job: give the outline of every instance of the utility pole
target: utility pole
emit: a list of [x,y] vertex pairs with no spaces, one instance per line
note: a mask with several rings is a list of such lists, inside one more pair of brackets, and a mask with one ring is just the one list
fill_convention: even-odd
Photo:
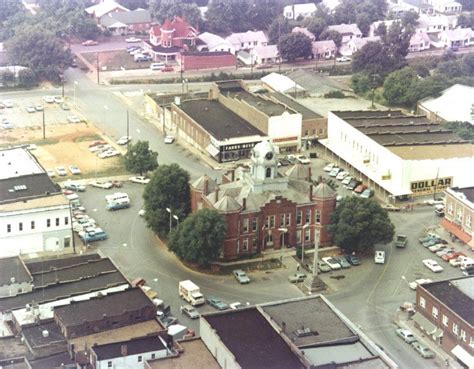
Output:
[[182,93],[184,94],[184,86],[183,73],[184,73],[183,69],[183,65],[181,63],[180,73],[180,77],[182,89]]
[[281,55],[281,46],[280,42],[281,34],[281,20],[279,20],[278,27],[278,51],[279,55],[278,62],[278,73],[281,73],[281,60],[282,62]]
[[45,112],[43,108],[42,113],[42,118],[43,134],[43,141],[46,137],[45,132]]
[[62,98],[64,98],[64,91],[65,85],[64,87],[65,83],[65,79],[64,70],[63,68],[63,73],[61,74],[62,90]]
[[128,152],[130,142],[129,131],[129,111],[127,108],[127,150]]
[[97,78],[97,84],[100,84],[100,79],[99,72],[100,74],[99,67],[99,52],[97,52],[96,55],[96,62]]

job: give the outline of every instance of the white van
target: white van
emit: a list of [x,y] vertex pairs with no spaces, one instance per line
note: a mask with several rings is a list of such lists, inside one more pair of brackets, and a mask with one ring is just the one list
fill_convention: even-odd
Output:
[[117,192],[109,195],[107,195],[105,196],[106,202],[131,202],[127,193],[123,193]]
[[374,262],[377,264],[384,264],[385,262],[385,251],[377,250],[375,252]]
[[150,65],[150,69],[153,70],[160,70],[164,68],[165,66],[165,64],[161,62],[156,62],[158,63],[151,63]]
[[461,270],[465,270],[474,268],[474,261],[473,259],[468,257],[461,261],[461,262],[460,266]]

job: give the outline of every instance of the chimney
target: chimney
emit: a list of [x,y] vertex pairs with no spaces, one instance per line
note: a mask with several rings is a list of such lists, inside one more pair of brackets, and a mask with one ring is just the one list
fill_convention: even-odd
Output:
[[311,167],[308,167],[308,181],[310,181],[311,183],[312,177],[312,172]]
[[127,346],[126,344],[122,344],[121,347],[121,355],[124,356],[128,356],[128,351]]
[[234,182],[235,180],[235,171],[233,168],[231,171],[231,181]]
[[215,202],[217,203],[219,199],[219,189],[217,188],[215,192]]
[[204,191],[203,195],[206,196],[208,195],[209,191],[209,183],[207,177],[204,181],[204,188],[203,192]]
[[285,333],[286,333],[286,322],[283,321],[281,325],[282,329],[282,332]]
[[309,200],[312,201],[313,199],[313,186],[314,185],[310,184],[309,191]]
[[243,210],[246,210],[246,198],[243,198],[242,200],[243,202],[242,201]]

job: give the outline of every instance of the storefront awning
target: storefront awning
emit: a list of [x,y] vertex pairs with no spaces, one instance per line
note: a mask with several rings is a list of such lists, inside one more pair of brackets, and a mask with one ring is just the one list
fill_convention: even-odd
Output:
[[472,237],[463,231],[460,227],[455,224],[444,218],[441,224],[447,231],[453,234],[462,241],[466,243],[466,244],[470,242]]
[[470,369],[474,369],[474,357],[459,345],[457,345],[450,351],[454,355],[461,361]]
[[206,147],[206,151],[212,156],[215,157],[219,154],[219,150],[214,146],[211,144],[210,144]]
[[437,328],[435,325],[422,315],[418,312],[413,315],[412,319],[425,331],[430,335],[436,332]]

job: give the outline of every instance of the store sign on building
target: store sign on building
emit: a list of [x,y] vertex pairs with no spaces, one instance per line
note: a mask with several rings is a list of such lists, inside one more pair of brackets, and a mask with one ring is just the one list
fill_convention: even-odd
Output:
[[411,182],[411,191],[414,196],[419,196],[432,194],[444,191],[447,188],[452,186],[453,181],[453,177],[445,177],[443,178],[438,178],[434,179]]

